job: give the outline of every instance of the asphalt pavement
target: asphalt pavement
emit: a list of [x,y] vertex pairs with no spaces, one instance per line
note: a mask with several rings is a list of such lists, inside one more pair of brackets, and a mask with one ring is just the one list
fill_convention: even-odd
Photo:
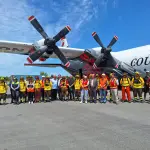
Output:
[[132,103],[121,103],[117,105],[109,103],[105,104],[89,104],[81,104],[78,102],[74,102],[72,101],[66,102],[55,101],[50,103],[26,104],[14,105],[10,104],[3,106],[2,104],[0,107],[0,150],[150,150],[150,104]]

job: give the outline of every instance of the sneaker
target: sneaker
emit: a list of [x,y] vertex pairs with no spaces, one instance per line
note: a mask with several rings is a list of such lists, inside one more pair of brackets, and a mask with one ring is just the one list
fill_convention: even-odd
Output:
[[87,101],[84,102],[87,104]]
[[30,103],[33,104],[33,101]]
[[31,104],[31,102],[28,103]]
[[81,100],[80,103],[83,103]]

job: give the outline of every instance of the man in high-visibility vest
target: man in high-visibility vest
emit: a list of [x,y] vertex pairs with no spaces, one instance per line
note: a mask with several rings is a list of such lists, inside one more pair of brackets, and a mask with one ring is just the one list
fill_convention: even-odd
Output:
[[7,93],[6,95],[8,87],[4,80],[3,76],[1,79],[0,77],[0,105],[1,103],[1,99],[3,99],[3,104],[6,104],[6,99]]
[[142,102],[143,102],[142,93],[142,92],[144,85],[144,79],[141,77],[139,72],[135,72],[135,76],[133,78],[131,83],[133,88],[134,101],[132,102],[136,102],[138,99],[138,95],[140,100]]
[[81,102],[79,103],[83,103],[84,98],[85,99],[85,103],[87,103],[88,97],[88,91],[89,81],[86,75],[84,75],[82,80],[81,81]]
[[19,81],[20,85],[20,101],[21,103],[25,103],[26,101],[26,84],[23,77],[20,77],[20,83]]
[[146,84],[150,81],[148,81],[150,77],[150,75],[149,71],[146,71],[146,76],[144,78],[144,100],[146,100],[147,92],[149,95],[149,84]]
[[110,85],[111,98],[114,103],[118,104],[119,101],[118,96],[118,87],[119,83],[118,80],[113,73],[110,74],[109,87]]
[[67,78],[63,76],[61,81],[60,82],[61,93],[61,97],[63,101],[66,100],[68,101],[68,90],[69,84]]
[[40,80],[38,76],[36,76],[35,79],[34,83],[35,97],[35,102],[40,102],[41,98],[41,84]]
[[122,102],[126,101],[126,95],[124,94],[127,94],[127,98],[129,103],[131,103],[131,98],[130,87],[131,83],[130,79],[127,75],[127,73],[124,73],[122,78],[120,80],[120,84],[122,87]]
[[44,91],[45,103],[47,101],[51,101],[51,93],[52,87],[52,83],[50,79],[50,77],[46,77],[44,85]]
[[80,96],[81,91],[80,93],[81,87],[80,77],[81,76],[77,75],[75,77],[74,87],[75,89],[75,100],[79,100]]
[[102,75],[102,79],[101,77],[99,84],[100,84],[100,98],[101,96],[100,101],[102,103],[106,103],[107,102],[106,95],[108,83],[108,80],[105,73],[103,73]]
[[100,98],[100,86],[99,82],[100,84],[100,79],[99,74],[96,74],[97,83],[97,87],[96,94],[98,101]]
[[42,80],[40,81],[41,85],[41,100],[44,101],[44,86],[45,76],[42,76]]

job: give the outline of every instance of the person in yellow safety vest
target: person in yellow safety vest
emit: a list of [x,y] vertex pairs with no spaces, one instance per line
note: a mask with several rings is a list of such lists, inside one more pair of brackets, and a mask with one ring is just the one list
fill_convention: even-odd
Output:
[[133,88],[134,101],[132,102],[136,102],[138,98],[137,96],[139,96],[141,102],[143,102],[142,94],[142,90],[144,86],[144,79],[141,77],[139,72],[135,72],[135,76],[133,78],[131,83]]
[[[123,73],[123,76],[120,80],[120,84],[122,87],[122,102],[126,101],[128,98],[128,102],[131,103],[131,96],[130,87],[131,83],[130,78],[129,78],[127,73]],[[126,95],[124,94],[127,94],[127,98],[126,100]]]
[[100,99],[100,83],[99,85],[100,81],[100,77],[99,74],[96,74],[97,84],[97,88],[96,93],[97,99]]
[[51,101],[51,96],[52,84],[52,80],[51,82],[50,77],[46,77],[45,79],[44,86],[44,93],[45,103],[47,101]]
[[26,101],[26,83],[23,77],[20,77],[20,83],[19,81],[20,86],[19,91],[20,89],[20,102],[25,103]]
[[75,86],[75,100],[78,100],[79,101],[80,94],[81,86],[80,77],[81,76],[77,75],[75,77],[74,88]]
[[3,99],[3,104],[6,104],[6,99],[7,93],[6,95],[8,87],[4,80],[3,76],[1,79],[0,77],[0,105],[1,103],[1,99]]
[[34,85],[35,99],[35,103],[40,102],[41,98],[41,84],[40,80],[38,76],[35,77]]
[[41,85],[41,98],[43,102],[44,100],[44,86],[45,76],[42,76],[42,80],[40,81]]

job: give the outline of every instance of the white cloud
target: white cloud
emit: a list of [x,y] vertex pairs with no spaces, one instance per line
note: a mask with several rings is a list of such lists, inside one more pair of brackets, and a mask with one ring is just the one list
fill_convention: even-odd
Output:
[[[78,0],[70,1],[62,0],[58,2],[51,0],[32,0],[28,1],[26,0],[6,0],[4,1],[0,0],[0,36],[0,40],[20,41],[25,42],[33,42],[42,39],[38,32],[34,29],[27,19],[31,15],[35,15],[43,26],[46,32],[51,36],[55,35],[58,31],[66,25],[70,25],[72,29],[72,33],[68,35],[69,46],[72,41],[76,43],[75,39],[80,40],[79,34],[81,37],[82,33],[80,31],[84,28],[86,24],[92,20],[93,18],[98,16],[98,11],[103,9],[102,5],[106,7],[109,0]],[[26,56],[13,55],[7,54],[0,54],[0,74],[6,75],[10,75],[14,72],[17,74],[22,73],[20,74],[34,73],[34,67],[24,67],[24,63],[26,62]],[[97,3],[95,6],[95,1]]]

